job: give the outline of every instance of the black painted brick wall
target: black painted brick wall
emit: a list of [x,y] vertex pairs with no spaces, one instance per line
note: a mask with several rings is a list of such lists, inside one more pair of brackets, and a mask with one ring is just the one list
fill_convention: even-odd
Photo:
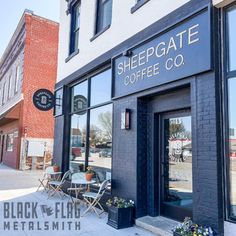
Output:
[[210,73],[195,77],[196,78],[193,89],[195,93],[192,97],[193,132],[193,183],[194,197],[193,216],[194,220],[200,224],[209,224],[214,228],[218,230],[219,235],[221,235],[223,226],[223,206],[221,179],[223,168],[217,158],[222,158],[219,154],[219,147],[217,143],[217,135],[219,134],[220,124],[217,123],[218,118],[217,103],[217,95],[215,87],[216,79],[214,73]]
[[137,188],[136,207],[137,205],[136,217],[142,216],[148,214],[148,210],[149,208],[147,202],[148,204],[148,200],[147,198],[149,195],[148,191],[149,189],[148,183],[150,183],[150,182],[147,170],[149,167],[148,145],[147,147],[148,139],[148,135],[147,128],[148,124],[147,119],[148,113],[147,108],[147,104],[146,100],[144,100],[138,99],[137,104],[137,159],[137,181],[136,186],[137,184]]
[[[136,188],[137,178],[136,174],[137,154],[136,150],[137,142],[136,136],[137,128],[136,130],[137,122],[136,124],[137,108],[137,103],[134,97],[127,98],[121,99],[118,101],[114,102],[113,119],[113,150],[112,173],[112,179],[113,189],[112,191],[113,195],[118,195],[124,197],[130,198],[136,201]],[[131,130],[121,130],[121,113],[124,108],[131,108]]]

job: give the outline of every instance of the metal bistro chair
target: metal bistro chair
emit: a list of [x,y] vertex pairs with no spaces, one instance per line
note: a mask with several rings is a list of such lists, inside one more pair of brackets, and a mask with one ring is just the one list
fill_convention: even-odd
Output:
[[42,179],[38,179],[38,180],[40,183],[36,191],[39,191],[40,188],[43,187],[43,190],[47,190],[47,189],[49,178],[50,173],[54,172],[53,166],[50,166],[46,168],[45,171],[44,175],[43,175]]
[[[104,208],[101,206],[100,201],[104,194],[107,189],[110,182],[110,180],[106,180],[104,181],[103,181],[100,187],[98,192],[85,192],[83,195],[84,199],[88,205],[88,207],[85,211],[81,216],[82,217],[91,210],[93,210],[97,215],[100,219],[100,215],[104,212]],[[98,213],[95,207],[97,206],[98,205],[102,212]]]
[[48,198],[49,198],[55,195],[56,193],[59,197],[63,198],[65,195],[65,194],[62,189],[62,187],[65,182],[68,178],[71,178],[71,172],[70,170],[66,172],[65,173],[62,178],[61,181],[55,180],[50,181],[48,182],[49,190],[52,192],[50,193],[49,191],[49,195]]
[[[76,183],[75,185],[74,183],[75,187],[73,187],[73,180],[79,179],[83,179],[85,178],[85,174],[80,172],[76,173],[73,173],[71,177],[71,184],[70,188],[67,189],[67,193],[68,192],[70,197],[73,204],[75,204],[78,199],[79,193],[84,190],[85,190],[85,186],[84,188],[81,184],[78,188],[76,185]],[[72,194],[73,190],[75,193],[75,202],[72,195]]]

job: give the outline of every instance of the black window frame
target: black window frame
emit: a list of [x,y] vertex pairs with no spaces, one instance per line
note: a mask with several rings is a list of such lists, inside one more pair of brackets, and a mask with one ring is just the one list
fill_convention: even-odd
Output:
[[2,93],[2,105],[6,104],[5,103],[6,89],[6,81],[3,82]]
[[78,33],[78,37],[79,39],[80,29],[80,23],[76,28],[77,20],[77,13],[78,7],[80,12],[81,12],[81,1],[75,1],[71,8],[71,14],[70,31],[69,49],[69,55],[67,59],[66,58],[66,62],[74,56],[78,54],[79,52],[79,42],[76,43],[76,36]]
[[229,80],[235,78],[236,81],[236,69],[231,71],[230,70],[230,55],[229,50],[230,50],[229,46],[228,17],[227,18],[228,13],[232,7],[236,7],[236,6],[235,2],[223,8],[222,12],[223,20],[223,61],[224,59],[223,66],[223,79],[222,83],[223,91],[223,101],[224,99],[223,106],[224,111],[223,126],[223,130],[224,138],[223,136],[224,157],[225,169],[224,167],[225,177],[225,190],[224,188],[225,194],[225,220],[229,222],[236,223],[236,217],[231,217],[230,214],[230,209],[231,205],[230,198],[231,185],[230,180],[230,146],[229,139],[230,135],[229,112],[229,90],[228,88]]
[[[113,0],[105,0],[105,2],[103,3],[100,2],[103,0],[97,0],[96,3],[96,13],[95,30],[94,35],[90,40],[91,42],[103,33],[110,28],[112,21],[112,10]],[[107,3],[109,1],[111,1],[111,16],[110,23],[101,29],[99,29],[99,27],[100,21],[102,17],[101,16],[101,11],[102,7],[104,7],[103,5]]]
[[[90,126],[90,116],[91,110],[104,106],[112,104],[112,113],[114,108],[112,98],[112,92],[111,94],[111,98],[109,101],[94,105],[95,106],[90,106],[91,94],[91,81],[93,77],[105,71],[110,69],[111,71],[111,67],[112,66],[108,65],[86,76],[82,79],[73,83],[69,86],[70,94],[69,98],[71,103],[72,99],[72,91],[73,87],[77,85],[86,81],[88,82],[87,91],[88,106],[85,108],[81,110],[76,112],[72,111],[71,106],[68,108],[70,109],[68,113],[70,122],[68,127],[69,129],[69,135],[68,140],[71,136],[71,117],[75,114],[86,112],[87,116],[87,121],[86,119],[87,124],[86,129],[86,142],[85,163],[85,171],[89,164],[89,152],[90,144],[89,146]],[[67,150],[69,151],[66,156],[69,157],[70,153],[70,139],[69,141]],[[69,158],[67,158],[67,162],[66,165],[68,169],[70,164],[69,162]],[[112,174],[112,167],[113,157],[111,160],[111,176]],[[111,83],[111,92],[112,90],[112,81]],[[111,74],[111,82],[112,80],[112,72]],[[112,115],[112,121],[113,119],[113,113]],[[113,147],[112,149],[112,154],[113,152]]]
[[133,14],[135,12],[145,4],[151,0],[136,0],[136,4],[131,8],[131,14]]
[[[63,86],[64,87],[57,88],[54,92],[55,102],[53,110],[53,116],[56,117],[60,116],[64,114],[64,99],[65,87]],[[62,93],[62,97],[57,97],[57,93],[60,92]],[[59,113],[57,113],[57,109],[55,108],[58,106],[60,106],[60,110],[61,109]]]
[[20,76],[21,72],[20,71],[21,69],[19,64],[18,64],[15,69],[15,73],[14,88],[14,94],[17,94],[19,90],[19,86]]
[[8,78],[9,82],[8,83],[8,89],[7,96],[7,100],[10,100],[11,96],[12,82],[12,78],[13,80],[12,72]]

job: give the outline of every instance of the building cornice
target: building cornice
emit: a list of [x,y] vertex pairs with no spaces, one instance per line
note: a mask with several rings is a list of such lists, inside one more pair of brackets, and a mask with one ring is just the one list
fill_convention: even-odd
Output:
[[9,67],[16,58],[24,46],[25,40],[25,32],[26,34],[25,25],[25,19],[26,15],[31,16],[44,21],[50,22],[50,24],[58,25],[59,23],[56,22],[40,16],[34,14],[33,11],[29,10],[26,9],[22,15],[20,20],[13,34],[11,39],[0,60],[0,80],[2,78],[9,68]]
[[31,11],[26,9],[21,17],[21,18],[13,35],[11,38],[11,39],[0,60],[0,70],[1,70],[4,63],[8,57],[9,57],[12,50],[17,41],[20,34],[25,26],[25,15],[31,15],[34,13]]

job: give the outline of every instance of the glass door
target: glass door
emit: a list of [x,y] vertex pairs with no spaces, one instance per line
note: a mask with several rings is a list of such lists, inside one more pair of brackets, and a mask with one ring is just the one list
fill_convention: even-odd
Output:
[[191,118],[190,111],[184,111],[182,112],[165,114],[160,116],[160,132],[161,148],[160,147],[161,160],[161,214],[174,219],[182,221],[187,216],[192,217],[192,151]]

